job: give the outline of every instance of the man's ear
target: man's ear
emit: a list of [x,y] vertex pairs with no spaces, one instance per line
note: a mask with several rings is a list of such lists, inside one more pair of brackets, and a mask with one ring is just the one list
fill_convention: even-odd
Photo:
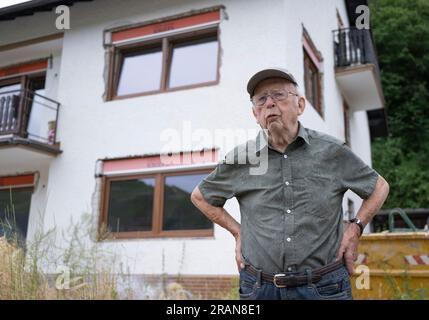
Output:
[[300,115],[304,112],[306,104],[306,101],[304,96],[300,96],[298,100],[298,115]]

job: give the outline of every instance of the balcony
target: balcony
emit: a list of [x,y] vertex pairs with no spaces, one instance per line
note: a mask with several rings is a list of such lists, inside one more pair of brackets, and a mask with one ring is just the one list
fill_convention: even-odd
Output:
[[16,168],[23,165],[26,166],[30,163],[37,164],[42,164],[51,159],[61,152],[59,143],[56,140],[56,127],[60,104],[55,101],[30,90],[20,90],[0,91],[0,167],[5,168]]
[[355,28],[346,28],[333,31],[335,66],[335,76],[343,96],[352,111],[366,111],[384,108],[384,98],[381,86],[377,58],[370,30],[364,29],[360,30]]

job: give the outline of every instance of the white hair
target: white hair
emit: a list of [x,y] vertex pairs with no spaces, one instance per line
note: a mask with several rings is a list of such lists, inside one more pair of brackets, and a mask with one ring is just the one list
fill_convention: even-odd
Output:
[[294,96],[295,100],[295,102],[298,106],[298,102],[301,97],[303,97],[305,100],[305,96],[302,93],[300,89],[297,84],[290,83],[295,89],[295,91],[298,96]]

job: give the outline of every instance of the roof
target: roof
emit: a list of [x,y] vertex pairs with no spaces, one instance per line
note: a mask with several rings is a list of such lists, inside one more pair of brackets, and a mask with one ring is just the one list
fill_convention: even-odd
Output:
[[36,12],[45,12],[50,11],[54,8],[60,5],[64,5],[71,6],[77,2],[83,2],[94,1],[92,0],[33,0],[31,1],[22,3],[11,6],[5,7],[0,9],[0,21],[8,20],[12,20],[17,17],[33,15]]
[[[0,20],[11,20],[17,17],[22,16],[32,15],[36,12],[41,11],[51,11],[55,7],[61,5],[66,5],[70,6],[77,2],[88,2],[94,0],[34,0],[27,2],[18,4],[0,9]],[[359,14],[355,12],[355,8],[359,5],[368,5],[367,0],[345,0],[348,16],[351,24],[353,24]]]

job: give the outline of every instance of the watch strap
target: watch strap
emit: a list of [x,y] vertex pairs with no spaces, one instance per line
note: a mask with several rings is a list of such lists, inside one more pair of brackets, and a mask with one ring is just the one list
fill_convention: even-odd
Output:
[[361,221],[359,220],[361,219],[356,218],[349,220],[350,223],[354,223],[358,225],[360,230],[360,235],[364,234],[363,233],[364,227]]

